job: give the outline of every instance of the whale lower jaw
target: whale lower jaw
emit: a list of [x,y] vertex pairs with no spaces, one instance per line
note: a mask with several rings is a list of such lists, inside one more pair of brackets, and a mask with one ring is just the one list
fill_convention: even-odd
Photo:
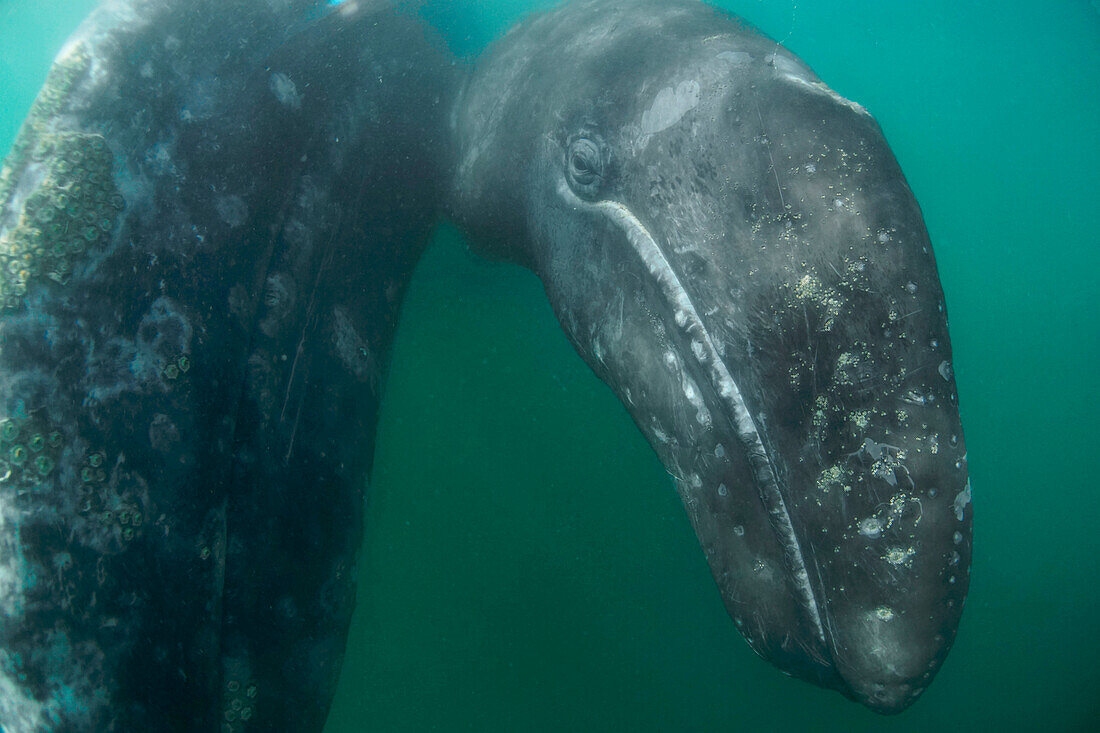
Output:
[[[806,560],[781,490],[775,467],[739,387],[719,354],[715,341],[663,250],[649,230],[626,205],[614,200],[585,201],[576,195],[563,178],[558,185],[559,192],[569,205],[599,214],[621,232],[654,281],[674,317],[675,325],[681,336],[691,344],[690,359],[706,377],[706,382],[725,410],[720,410],[745,449],[759,497],[769,516],[771,527],[782,549],[796,596],[811,624],[813,633],[826,655],[831,647],[823,621],[822,606],[810,581]],[[831,661],[817,658],[815,663],[835,674]]]

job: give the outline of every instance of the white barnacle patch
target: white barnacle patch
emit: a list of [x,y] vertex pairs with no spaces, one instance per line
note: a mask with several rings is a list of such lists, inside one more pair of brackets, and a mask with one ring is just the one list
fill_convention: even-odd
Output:
[[871,412],[868,410],[860,410],[850,414],[849,419],[853,426],[859,431],[865,431],[870,427],[871,421]]
[[800,304],[813,306],[819,314],[818,330],[824,332],[832,330],[843,307],[843,300],[839,293],[832,288],[824,285],[816,275],[807,273],[796,282],[788,285],[794,297]]
[[892,547],[887,549],[883,559],[890,564],[896,567],[904,566],[908,567],[911,563],[911,558],[916,553],[913,547]]
[[286,74],[280,73],[276,73],[271,76],[270,83],[270,89],[282,105],[295,109],[300,109],[302,105],[302,96],[298,90],[296,84]]
[[847,470],[838,465],[834,465],[822,471],[818,477],[816,483],[817,488],[824,493],[829,493],[831,490],[838,489],[845,491],[850,491],[850,486],[848,482],[849,475]]
[[879,620],[886,622],[891,620],[896,616],[894,611],[891,607],[883,605],[875,609],[874,616]]
[[875,539],[879,537],[883,530],[883,521],[877,517],[869,517],[860,521],[858,526],[860,534],[871,539]]
[[956,517],[958,521],[963,521],[966,506],[970,504],[971,500],[971,487],[969,479],[963,490],[958,493],[954,501],[953,506]]
[[700,101],[701,86],[697,80],[685,80],[674,86],[669,86],[660,90],[650,107],[642,115],[639,125],[641,147],[645,147],[652,135],[663,131],[677,124],[689,112],[697,107]]

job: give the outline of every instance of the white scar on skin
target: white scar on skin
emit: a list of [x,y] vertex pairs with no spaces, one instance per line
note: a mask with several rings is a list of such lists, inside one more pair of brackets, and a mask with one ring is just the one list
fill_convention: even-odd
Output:
[[674,86],[665,87],[659,91],[651,106],[642,115],[639,125],[642,146],[648,143],[650,137],[675,125],[689,112],[699,105],[701,88],[697,80],[685,80]]
[[647,229],[627,207],[616,201],[586,202],[577,197],[563,178],[559,183],[559,194],[576,208],[599,212],[620,229],[659,286],[661,292],[673,310],[676,324],[688,338],[703,346],[692,355],[706,369],[715,391],[731,411],[735,430],[745,446],[764,503],[772,517],[774,526],[793,570],[801,599],[810,616],[819,639],[824,643],[825,639],[819,607],[810,583],[803,554],[788,511],[779,488],[776,473],[756,425],[738,387],[720,356],[714,342],[681,282],[654,238]]

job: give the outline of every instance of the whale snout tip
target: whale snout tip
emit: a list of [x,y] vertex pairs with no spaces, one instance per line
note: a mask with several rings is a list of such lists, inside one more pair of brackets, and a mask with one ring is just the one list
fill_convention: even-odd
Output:
[[901,713],[913,704],[928,687],[942,658],[943,650],[933,644],[916,644],[903,648],[880,645],[848,652],[835,650],[835,662],[847,696],[878,714],[889,715]]
[[850,695],[853,699],[875,712],[884,715],[895,715],[904,711],[913,704],[925,689],[923,685],[919,685],[908,682],[869,682],[854,686],[849,683]]

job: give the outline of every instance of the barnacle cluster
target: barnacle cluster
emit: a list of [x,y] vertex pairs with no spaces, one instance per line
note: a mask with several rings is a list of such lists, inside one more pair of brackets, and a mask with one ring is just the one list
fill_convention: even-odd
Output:
[[109,485],[106,454],[102,451],[93,451],[88,453],[79,471],[83,501],[81,507],[82,513],[96,518],[109,529],[116,532],[122,541],[128,543],[140,534],[145,521],[140,505],[131,497],[114,492]]
[[6,204],[19,177],[31,161],[35,150],[48,122],[62,110],[63,104],[76,81],[86,73],[90,60],[85,48],[78,45],[68,54],[57,61],[52,68],[23,125],[12,147],[9,155],[0,169],[0,204]]
[[54,474],[64,440],[62,433],[42,420],[26,414],[20,414],[0,420],[0,485],[14,486],[20,489],[32,489]]
[[73,259],[82,252],[105,241],[115,224],[124,203],[115,186],[111,168],[112,160],[102,135],[67,132],[43,135],[33,155],[40,160],[47,174],[26,200],[18,223],[0,239],[0,307],[15,308],[27,289],[28,281],[34,277],[45,277],[63,284],[71,272]]
[[840,465],[835,465],[825,469],[819,475],[816,482],[817,488],[822,492],[827,493],[833,489],[837,489],[847,492],[851,491],[851,472],[846,468]]
[[817,314],[817,330],[821,332],[827,332],[832,330],[845,304],[843,297],[835,290],[822,282],[816,275],[807,273],[794,283],[788,283],[787,287],[792,295],[791,305],[811,306]]
[[231,679],[226,684],[226,691],[224,697],[223,723],[222,728],[223,732],[230,732],[243,729],[241,725],[235,725],[239,722],[247,723],[253,716],[255,701],[258,691],[256,684],[252,683],[242,684],[239,680]]
[[177,380],[190,371],[191,365],[190,357],[186,355],[181,355],[176,359],[171,361],[163,368],[162,373],[165,378],[171,381]]
[[[79,132],[47,130],[49,121],[56,114],[73,83],[87,66],[87,58],[78,50],[55,66],[0,173],[0,205],[22,207],[18,217],[0,239],[0,309],[17,307],[32,278],[43,277],[62,284],[68,279],[75,257],[89,248],[104,242],[114,227],[124,202],[114,182],[111,154],[102,135]],[[13,201],[16,184],[24,176],[31,176],[36,183],[32,192]]]

